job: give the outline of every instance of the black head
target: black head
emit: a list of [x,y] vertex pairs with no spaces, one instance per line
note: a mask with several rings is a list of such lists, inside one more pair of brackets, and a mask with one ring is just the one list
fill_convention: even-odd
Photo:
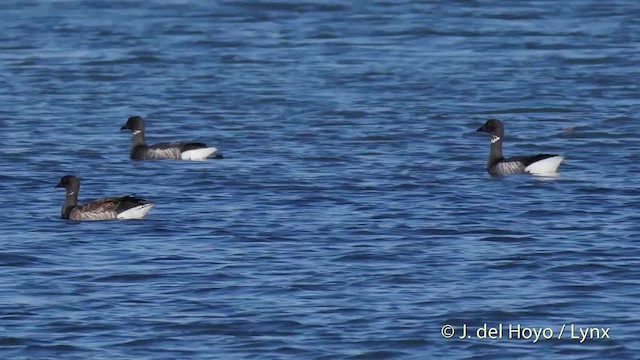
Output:
[[498,136],[498,137],[502,138],[504,134],[504,130],[502,122],[496,119],[490,119],[486,121],[484,125],[477,129],[478,132],[486,132],[492,135]]
[[130,130],[135,133],[136,131],[140,131],[140,132],[144,131],[144,120],[139,116],[133,116],[128,118],[127,122],[121,128],[121,130]]
[[55,187],[57,188],[60,187],[64,187],[67,191],[76,192],[79,187],[79,181],[75,176],[71,175],[67,175],[63,176]]

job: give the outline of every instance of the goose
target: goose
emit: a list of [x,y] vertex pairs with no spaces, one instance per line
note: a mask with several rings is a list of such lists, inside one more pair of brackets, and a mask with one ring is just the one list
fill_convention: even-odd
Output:
[[502,146],[504,134],[504,127],[502,122],[496,119],[489,119],[484,125],[477,129],[478,132],[485,132],[491,134],[491,144],[489,158],[487,162],[487,169],[490,174],[495,175],[500,175],[516,173],[530,173],[538,175],[553,175],[557,173],[557,169],[562,161],[564,160],[564,156],[553,154],[541,154],[529,156],[519,156],[508,158],[504,158],[502,150]]
[[96,199],[79,206],[77,201],[80,184],[78,178],[73,175],[64,175],[55,187],[64,187],[66,190],[66,195],[64,203],[61,209],[61,216],[63,219],[78,220],[99,220],[122,219],[142,219],[155,204],[137,197],[130,195],[119,197],[112,197]]
[[121,130],[129,130],[133,133],[130,154],[131,159],[138,160],[163,159],[190,160],[205,160],[212,155],[216,158],[222,158],[222,154],[214,154],[218,150],[214,147],[209,147],[205,144],[200,142],[172,142],[160,143],[153,145],[147,145],[145,142],[145,129],[143,117],[138,116],[133,116],[128,118],[127,122],[121,128]]

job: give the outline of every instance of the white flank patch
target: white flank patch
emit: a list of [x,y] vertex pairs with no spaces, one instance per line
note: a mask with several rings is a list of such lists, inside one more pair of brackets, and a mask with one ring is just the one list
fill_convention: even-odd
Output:
[[560,164],[564,159],[564,156],[555,156],[553,157],[547,158],[533,163],[526,167],[525,171],[533,174],[542,175],[551,175],[556,174],[558,168]]
[[117,219],[141,219],[153,208],[154,204],[143,204],[120,213],[117,215]]
[[182,160],[205,160],[212,154],[217,151],[217,148],[211,147],[207,147],[209,148],[201,148],[182,152],[181,157]]
[[178,148],[172,147],[171,148],[161,149],[154,149],[152,148],[147,150],[147,157],[150,159],[180,159],[180,152]]

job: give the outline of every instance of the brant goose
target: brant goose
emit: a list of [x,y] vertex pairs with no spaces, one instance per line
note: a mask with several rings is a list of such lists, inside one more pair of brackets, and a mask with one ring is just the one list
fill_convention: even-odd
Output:
[[121,219],[142,219],[154,204],[143,199],[135,197],[130,195],[121,197],[112,197],[93,200],[83,205],[78,205],[77,201],[80,184],[79,180],[73,175],[67,175],[62,177],[56,187],[64,187],[66,191],[65,201],[61,210],[62,219],[81,220],[98,220]]
[[[132,116],[127,120],[126,124],[121,127],[121,130],[131,130],[133,135],[130,153],[131,159],[137,160],[160,159],[193,160],[205,160],[218,150],[213,147],[208,147],[206,144],[198,142],[177,142],[161,143],[149,146],[145,143],[144,120],[139,116]],[[222,158],[222,154],[215,154],[214,158]]]
[[524,173],[526,172],[539,175],[551,175],[555,174],[557,169],[565,157],[553,154],[541,154],[529,156],[518,156],[505,159],[502,150],[502,145],[504,133],[503,125],[501,121],[494,119],[490,119],[476,131],[481,132],[488,132],[491,136],[491,145],[489,158],[487,164],[487,169],[490,174],[495,175],[499,175],[515,173]]

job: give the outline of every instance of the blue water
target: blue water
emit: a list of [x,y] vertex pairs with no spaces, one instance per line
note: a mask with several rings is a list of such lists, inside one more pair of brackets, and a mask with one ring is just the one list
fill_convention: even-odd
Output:
[[[640,102],[640,2],[634,1],[435,1],[144,1],[6,1],[0,3],[0,233],[0,357],[7,359],[386,359],[637,358],[640,351],[640,216],[639,164]],[[157,203],[144,221],[70,222],[59,219],[64,192],[53,187],[65,173],[81,178],[80,201],[102,196],[134,193]],[[505,155],[521,155],[548,152],[566,155],[559,178],[523,176],[490,177],[485,169],[490,139],[474,131],[492,116],[506,123]],[[134,162],[128,158],[130,134],[118,131],[131,114],[147,118],[147,141],[198,140],[220,148],[227,158],[205,162],[156,161]],[[457,339],[465,323],[473,333],[484,324],[553,329],[555,336],[566,323],[565,336],[558,340],[493,339]],[[608,338],[577,340],[567,334],[569,326],[609,328]],[[444,325],[454,325],[457,337],[446,340],[440,333]]]

